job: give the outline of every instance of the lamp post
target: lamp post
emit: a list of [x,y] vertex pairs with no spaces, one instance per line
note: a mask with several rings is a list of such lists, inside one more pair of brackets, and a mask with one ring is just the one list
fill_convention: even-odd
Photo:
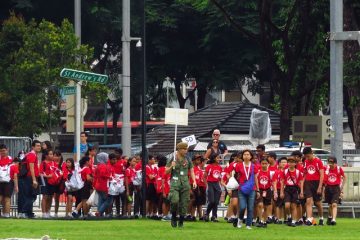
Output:
[[[76,90],[75,105],[75,141],[76,157],[76,161],[80,161],[80,140],[81,116],[81,81],[77,82],[75,81]],[[81,0],[74,0],[74,4],[75,28],[75,33],[79,40],[78,43],[80,46],[81,42]]]
[[142,128],[142,171],[143,175],[142,182],[142,211],[143,209],[142,216],[145,217],[146,215],[146,185],[145,178],[147,159],[148,158],[146,146],[146,83],[147,79],[146,62],[146,23],[145,4],[146,0],[143,0],[143,13],[143,46],[142,51],[143,49],[143,75],[142,96],[142,112],[141,116]]

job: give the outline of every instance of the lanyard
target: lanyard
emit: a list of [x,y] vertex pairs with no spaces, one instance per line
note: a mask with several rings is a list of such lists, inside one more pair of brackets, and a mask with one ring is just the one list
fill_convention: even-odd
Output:
[[245,173],[246,179],[247,180],[249,180],[250,171],[251,167],[251,163],[250,163],[248,171],[246,171],[245,165],[243,162],[243,168]]

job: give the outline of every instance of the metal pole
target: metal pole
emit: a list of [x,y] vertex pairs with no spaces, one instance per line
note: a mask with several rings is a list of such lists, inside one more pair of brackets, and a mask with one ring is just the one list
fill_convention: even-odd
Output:
[[[143,79],[142,100],[142,110],[141,114],[142,130],[142,170],[143,176],[145,176],[146,170],[147,159],[148,159],[146,144],[146,84],[147,80],[146,61],[146,22],[145,5],[145,1],[147,0],[143,0],[143,60]],[[145,217],[146,215],[146,184],[145,177],[143,177],[142,180],[142,210],[143,208],[142,216]]]
[[131,156],[131,134],[130,111],[130,44],[131,40],[130,33],[130,0],[123,0],[123,13],[122,46],[122,78],[122,99],[123,103],[122,124],[121,142],[124,155]]
[[104,139],[103,139],[105,146],[107,143],[107,123],[108,113],[107,106],[107,102],[105,102],[104,117]]
[[[81,82],[77,82],[79,83],[75,83],[76,87],[75,108],[75,136],[76,156],[76,161],[80,161],[80,139],[81,119],[81,89]],[[78,44],[80,45],[81,43],[81,0],[74,0],[75,10],[75,15],[74,13],[75,19],[75,33],[79,40]]]
[[[330,41],[330,104],[331,120],[331,124],[335,132],[335,136],[331,136],[331,150],[332,154],[336,157],[340,166],[342,165],[343,153],[343,41]],[[343,0],[330,0],[330,32],[343,32]]]

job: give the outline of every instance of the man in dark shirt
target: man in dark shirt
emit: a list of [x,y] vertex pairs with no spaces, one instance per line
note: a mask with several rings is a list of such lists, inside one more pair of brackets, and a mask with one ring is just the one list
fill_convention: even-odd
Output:
[[221,154],[227,154],[228,152],[227,147],[223,141],[219,140],[220,136],[220,131],[219,129],[215,129],[213,132],[212,136],[213,138],[209,143],[207,147],[207,149],[211,148],[213,141],[214,140],[218,140],[219,142],[218,146],[220,150]]

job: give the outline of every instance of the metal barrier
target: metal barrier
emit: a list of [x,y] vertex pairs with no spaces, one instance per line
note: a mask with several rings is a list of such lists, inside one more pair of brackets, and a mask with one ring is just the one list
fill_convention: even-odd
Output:
[[28,137],[14,137],[4,136],[0,136],[0,144],[5,144],[7,147],[9,151],[9,155],[13,157],[16,157],[21,150],[23,150],[26,152],[30,151],[32,142],[32,139]]

